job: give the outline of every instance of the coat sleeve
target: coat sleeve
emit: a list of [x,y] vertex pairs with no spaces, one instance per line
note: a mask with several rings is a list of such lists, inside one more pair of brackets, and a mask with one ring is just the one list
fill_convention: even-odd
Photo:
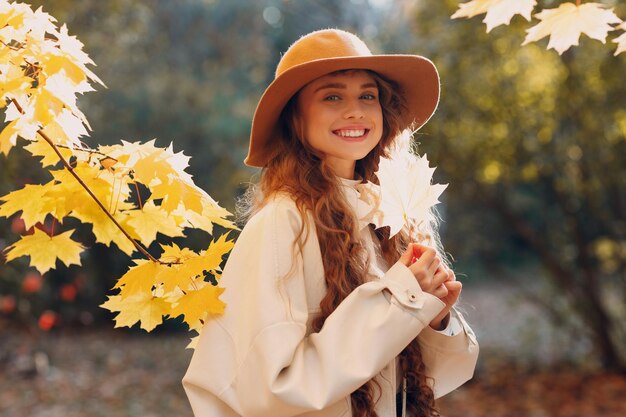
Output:
[[463,329],[452,336],[436,331],[429,327],[419,334],[418,338],[421,348],[422,358],[425,364],[427,375],[432,379],[435,398],[443,396],[457,388],[467,381],[472,378],[478,358],[479,346],[475,335],[463,316],[457,309],[451,309],[451,322],[455,321]]
[[415,338],[444,307],[444,303],[435,297],[422,291],[408,268],[398,262],[379,280],[366,283],[356,288],[327,319],[320,332],[307,335],[307,321],[310,310],[318,306],[307,306],[304,263],[322,262],[317,241],[313,230],[298,252],[291,249],[303,221],[291,199],[282,199],[267,205],[251,219],[241,233],[224,269],[220,283],[226,288],[223,298],[227,305],[225,315],[208,320],[202,331],[183,383],[196,417],[235,416],[291,416],[326,408],[342,400],[379,372]]

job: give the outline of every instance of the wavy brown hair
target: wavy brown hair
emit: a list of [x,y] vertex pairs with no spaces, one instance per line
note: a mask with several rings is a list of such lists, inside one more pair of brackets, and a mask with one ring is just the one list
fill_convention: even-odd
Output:
[[[276,192],[285,192],[291,195],[304,220],[308,210],[313,220],[320,246],[325,274],[327,292],[320,303],[321,313],[312,321],[313,331],[320,331],[326,319],[355,288],[367,281],[368,264],[362,255],[365,250],[359,239],[355,216],[345,200],[338,179],[321,155],[302,138],[296,118],[298,94],[295,94],[285,108],[280,116],[281,130],[273,144],[275,151],[274,155],[263,169],[258,185],[252,185],[240,203],[239,210],[246,218],[261,208]],[[388,151],[404,127],[400,123],[407,110],[406,103],[398,85],[374,72],[367,71],[376,81],[383,114],[383,131],[382,138],[376,147],[362,159],[356,162],[355,173],[365,181],[378,182],[375,174],[380,156],[389,156]],[[400,368],[407,381],[407,411],[411,416],[430,417],[439,415],[435,408],[433,392],[428,382],[418,342],[415,338],[400,354]],[[357,417],[379,417],[373,408],[380,397],[380,385],[372,378],[351,394],[353,415]],[[374,230],[380,242],[383,257],[389,265],[395,263],[407,247],[409,240],[406,233],[401,233],[389,238],[389,227]],[[308,230],[309,224],[305,220],[296,241]]]

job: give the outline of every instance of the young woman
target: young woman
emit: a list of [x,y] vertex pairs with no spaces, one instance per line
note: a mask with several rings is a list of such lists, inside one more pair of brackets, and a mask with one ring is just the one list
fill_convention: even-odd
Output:
[[[439,78],[432,62],[415,55],[372,55],[365,44],[353,34],[337,30],[322,30],[306,35],[293,44],[280,60],[275,79],[262,96],[254,116],[247,165],[263,167],[259,185],[249,192],[248,221],[228,259],[221,280],[227,306],[224,315],[210,318],[204,327],[183,383],[196,417],[279,416],[435,416],[434,399],[451,391],[472,377],[478,353],[477,341],[461,314],[453,308],[462,288],[435,248],[409,241],[406,231],[391,237],[387,227],[376,229],[362,217],[363,208],[356,185],[367,180],[375,182],[379,158],[385,155],[403,130],[422,126],[434,112],[439,98]],[[419,235],[437,243],[434,226]]]

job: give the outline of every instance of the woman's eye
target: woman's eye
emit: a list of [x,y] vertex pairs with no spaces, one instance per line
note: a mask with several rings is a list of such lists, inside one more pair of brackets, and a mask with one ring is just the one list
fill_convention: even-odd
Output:
[[361,97],[366,100],[376,100],[377,98],[374,94],[368,93],[367,94],[363,94]]
[[329,95],[324,98],[325,101],[336,101],[340,99],[341,98],[337,95]]

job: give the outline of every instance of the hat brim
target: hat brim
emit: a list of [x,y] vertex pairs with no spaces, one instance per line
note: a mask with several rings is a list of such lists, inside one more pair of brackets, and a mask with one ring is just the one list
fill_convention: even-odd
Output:
[[269,146],[271,140],[279,134],[277,130],[278,120],[283,109],[293,95],[310,82],[326,74],[340,70],[355,69],[371,70],[397,83],[400,87],[408,105],[408,112],[403,122],[403,128],[411,126],[417,130],[427,122],[433,114],[438,104],[440,91],[439,78],[435,65],[428,59],[417,55],[374,55],[370,56],[341,57],[315,60],[295,66],[284,72],[271,83],[265,91],[258,104],[253,118],[249,146],[249,151],[244,163],[249,166],[264,167],[273,155],[275,147]]

